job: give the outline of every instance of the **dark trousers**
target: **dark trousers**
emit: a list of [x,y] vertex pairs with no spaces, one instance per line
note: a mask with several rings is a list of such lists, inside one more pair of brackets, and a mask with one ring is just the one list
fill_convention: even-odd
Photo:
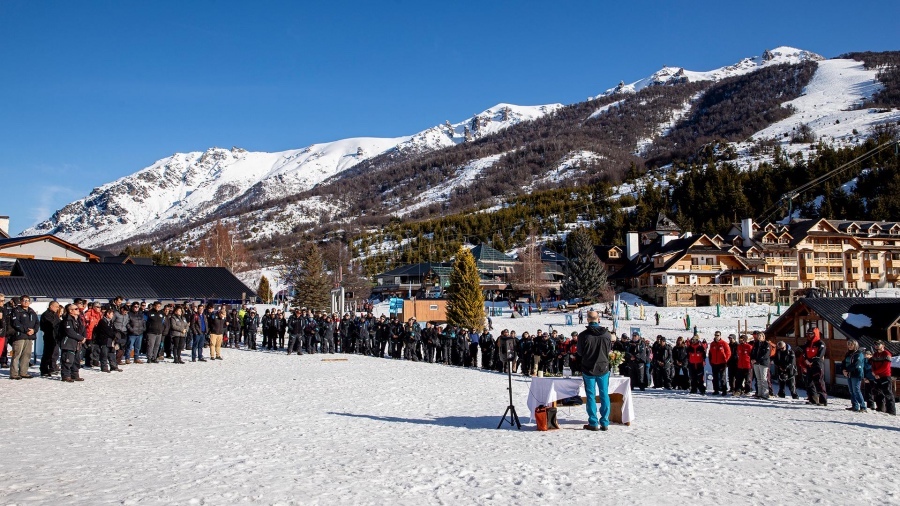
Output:
[[449,365],[452,363],[452,351],[453,347],[449,340],[445,343],[442,343],[442,352],[441,350],[442,363]]
[[795,375],[784,375],[786,376],[779,375],[778,382],[779,380],[779,388],[778,397],[785,397],[785,387],[787,387],[792,397],[797,397],[796,386],[796,379]]
[[406,360],[417,361],[418,359],[415,353],[416,342],[404,342],[403,357]]
[[423,360],[429,363],[433,363],[435,358],[435,347],[433,343],[427,343],[427,342],[423,344]]
[[478,367],[478,343],[470,343],[469,347],[469,351],[468,355],[469,355],[470,364],[467,364],[473,367]]
[[879,392],[883,398],[883,411],[892,415],[896,415],[894,384],[892,378],[888,377],[888,378],[875,379],[876,397]]
[[70,378],[74,379],[79,377],[79,369],[75,351],[67,350],[62,351],[60,356],[61,368],[61,378],[66,379]]
[[84,362],[83,367],[88,368],[99,365],[99,352],[98,354],[99,347],[95,347],[92,340],[85,342],[80,350],[81,358]]
[[690,379],[690,389],[691,393],[698,393],[705,394],[706,390],[706,385],[704,369],[704,364],[689,364],[688,367]]
[[251,350],[256,350],[256,330],[248,330],[246,335],[247,345]]
[[729,363],[727,366],[728,379],[728,383],[729,391],[732,392],[735,390],[735,386],[737,377],[737,363]]
[[58,369],[56,363],[59,357],[59,349],[54,339],[52,338],[45,338],[43,344],[44,345],[43,352],[40,364],[40,371],[41,375],[49,375]]
[[653,383],[655,388],[663,387],[666,389],[672,389],[672,378],[669,373],[670,369],[664,366],[656,365],[653,370]]
[[750,382],[749,378],[751,369],[745,369],[737,368],[735,376],[735,384],[732,390],[736,392],[746,393],[750,391]]
[[186,340],[184,336],[180,336],[176,337],[172,337],[172,351],[173,357],[175,362],[180,363],[182,362],[181,354],[185,346],[185,340]]
[[727,392],[727,387],[725,373],[726,375],[727,364],[719,364],[715,365],[711,365],[713,377],[713,389],[715,394]]
[[827,403],[827,397],[824,379],[824,374],[822,370],[817,368],[810,368],[807,375],[807,389],[810,401],[815,404],[822,404]]
[[294,352],[298,354],[302,354],[302,345],[301,336],[294,334],[289,335],[287,351],[288,354]]
[[114,346],[97,345],[95,344],[94,346],[99,357],[99,363],[102,371],[114,370],[117,369],[117,365]]
[[482,363],[482,368],[485,369],[490,370],[493,364],[492,359],[493,350],[488,348],[483,350],[482,351],[482,357],[481,361]]
[[166,358],[171,358],[173,349],[173,344],[171,335],[166,335],[163,340],[164,346],[163,344],[164,351]]

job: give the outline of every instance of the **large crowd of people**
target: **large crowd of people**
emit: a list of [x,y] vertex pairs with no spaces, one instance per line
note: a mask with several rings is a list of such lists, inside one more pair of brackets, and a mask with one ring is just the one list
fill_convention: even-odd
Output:
[[[121,296],[106,304],[78,299],[64,306],[52,301],[44,314],[36,315],[26,295],[6,301],[0,293],[0,340],[5,339],[13,350],[9,359],[7,343],[3,343],[0,366],[10,368],[10,380],[30,379],[29,370],[33,344],[40,330],[44,343],[39,375],[68,382],[83,381],[79,371],[90,367],[105,372],[122,371],[125,365],[170,361],[182,365],[189,353],[191,361],[223,360],[222,348],[241,348],[294,354],[341,353],[468,367],[533,376],[562,376],[566,367],[572,375],[581,375],[577,331],[567,336],[555,330],[521,333],[503,329],[495,338],[490,319],[482,331],[426,321],[424,327],[412,317],[403,323],[396,316],[376,318],[368,306],[365,313],[328,314],[303,308],[290,310],[266,309],[261,316],[253,306],[230,307],[196,303],[182,305],[125,301]],[[725,338],[717,331],[710,342],[695,333],[689,338],[678,337],[673,346],[660,334],[653,343],[637,334],[611,338],[611,351],[622,358],[617,371],[631,379],[632,388],[675,389],[705,396],[708,392],[707,364],[712,371],[711,395],[769,398],[773,395],[798,399],[798,382],[805,386],[809,405],[827,406],[825,379],[825,345],[816,328],[809,328],[805,342],[795,350],[784,342],[772,343],[761,332]],[[895,415],[891,355],[879,340],[874,350],[863,350],[851,340],[842,373],[848,378],[853,411],[879,410]]]

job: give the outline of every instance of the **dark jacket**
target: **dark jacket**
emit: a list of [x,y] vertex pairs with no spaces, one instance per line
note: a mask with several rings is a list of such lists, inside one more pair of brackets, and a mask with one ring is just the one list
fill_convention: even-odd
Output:
[[151,334],[161,335],[164,333],[166,325],[166,317],[162,310],[157,311],[152,309],[147,312],[146,329],[146,333]]
[[139,311],[130,311],[127,315],[128,320],[126,327],[128,335],[143,335],[146,330],[145,316],[143,312]]
[[115,343],[117,334],[116,332],[114,319],[112,320],[107,320],[104,316],[99,322],[94,330],[92,337],[95,345],[111,347]]
[[626,362],[634,361],[640,363],[645,363],[649,361],[649,358],[645,344],[642,339],[637,341],[631,340],[626,346],[625,358]]
[[762,340],[764,341],[755,341],[752,346],[753,346],[750,356],[751,360],[755,362],[756,365],[765,366],[769,366],[771,358],[771,350],[768,341]]
[[210,334],[221,335],[225,333],[226,327],[226,319],[221,317],[217,314],[208,320]]
[[73,351],[77,350],[80,343],[84,341],[85,337],[85,329],[83,324],[79,318],[69,315],[60,323],[59,343],[60,349],[64,351]]
[[57,313],[48,309],[41,315],[40,324],[40,329],[43,335],[44,346],[56,346],[56,340],[61,320]]
[[583,374],[591,376],[601,376],[609,372],[609,354],[611,347],[611,335],[607,329],[596,324],[589,324],[588,328],[579,334],[577,342],[577,354],[580,359],[581,369]]
[[287,321],[288,334],[295,337],[303,334],[304,320],[302,317],[295,315],[291,315]]
[[[12,312],[10,319],[10,326],[12,330],[8,335],[9,342],[14,342],[20,340],[35,340],[40,327],[39,323],[39,318],[35,311],[29,307],[28,309],[18,305]],[[26,334],[29,329],[34,331],[30,336]]]
[[793,350],[788,344],[783,351],[776,348],[776,352],[773,358],[774,365],[776,366],[776,372],[778,376],[791,377],[796,375],[796,358]]
[[864,377],[865,363],[865,358],[862,350],[858,349],[854,351],[848,350],[843,361],[844,370],[849,373],[849,378],[860,379]]

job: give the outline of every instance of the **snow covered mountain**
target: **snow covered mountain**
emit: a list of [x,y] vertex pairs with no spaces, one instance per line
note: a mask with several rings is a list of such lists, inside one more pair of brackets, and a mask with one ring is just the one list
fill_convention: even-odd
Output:
[[375,156],[394,150],[412,155],[440,149],[487,136],[524,121],[530,121],[557,110],[562,104],[531,106],[499,104],[462,122],[439,125],[410,136],[394,138],[353,138],[312,145],[305,148],[272,153],[247,151],[239,148],[226,149],[211,148],[203,152],[177,153],[135,173],[94,189],[88,196],[66,205],[46,221],[24,231],[22,235],[52,233],[86,247],[93,247],[120,242],[134,236],[150,234],[172,226],[180,226],[186,223],[200,223],[222,207],[257,205],[310,189],[318,183]]
[[822,56],[808,51],[786,46],[782,46],[774,49],[765,51],[759,56],[745,58],[735,64],[708,71],[689,71],[682,67],[673,67],[665,66],[650,76],[629,84],[622,82],[617,86],[609,89],[597,96],[588,98],[590,100],[617,94],[634,93],[648,86],[666,84],[677,82],[717,81],[727,78],[747,74],[769,66],[783,64],[794,64],[806,61],[816,61],[825,60]]
[[[196,234],[190,230],[207,226],[212,219],[223,218],[240,226],[243,237],[252,242],[289,235],[326,223],[348,224],[360,216],[376,220],[389,216],[427,215],[439,203],[452,213],[464,205],[498,206],[502,199],[541,188],[566,186],[603,177],[615,184],[629,164],[648,159],[647,149],[661,139],[671,138],[672,130],[707,113],[702,104],[707,92],[719,86],[746,86],[748,81],[761,84],[768,73],[765,91],[785,108],[777,118],[734,137],[712,130],[707,135],[732,141],[743,168],[751,168],[772,155],[752,154],[755,142],[768,140],[780,143],[786,152],[811,151],[814,143],[795,142],[793,132],[802,127],[810,130],[816,139],[839,145],[860,142],[877,125],[900,122],[900,108],[867,108],[862,105],[882,88],[877,70],[852,59],[824,59],[813,52],[787,47],[779,47],[728,66],[702,72],[667,66],[647,78],[614,87],[586,102],[568,105],[517,106],[503,103],[456,123],[445,122],[409,136],[393,138],[352,138],[275,153],[213,148],[203,152],[175,154],[135,173],[94,189],[88,196],[71,203],[23,234],[52,233],[87,247],[123,244],[136,237],[143,241],[165,239],[182,247]],[[783,71],[783,63],[805,68],[808,80],[788,91],[770,77]],[[751,117],[773,112],[748,109],[741,112]],[[364,205],[352,201],[353,195],[364,195]]]

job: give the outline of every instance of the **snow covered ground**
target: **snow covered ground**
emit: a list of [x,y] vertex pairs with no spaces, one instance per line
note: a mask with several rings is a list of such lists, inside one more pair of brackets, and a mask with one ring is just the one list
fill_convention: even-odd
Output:
[[[495,428],[507,404],[506,376],[477,370],[354,356],[327,355],[348,361],[322,361],[323,355],[289,356],[278,353],[224,350],[222,362],[126,366],[125,373],[84,372],[84,383],[69,384],[44,379],[10,382],[0,378],[6,409],[0,411],[4,437],[0,439],[0,502],[7,504],[465,504],[583,504],[615,501],[624,504],[900,504],[900,487],[897,483],[900,420],[881,414],[853,414],[844,410],[850,401],[834,398],[827,408],[811,408],[800,401],[702,397],[662,391],[635,392],[636,422],[629,427],[613,425],[606,434],[579,430],[587,418],[582,407],[560,409],[563,430],[541,434],[530,423],[521,430]],[[514,377],[514,402],[525,423],[528,380]]]

